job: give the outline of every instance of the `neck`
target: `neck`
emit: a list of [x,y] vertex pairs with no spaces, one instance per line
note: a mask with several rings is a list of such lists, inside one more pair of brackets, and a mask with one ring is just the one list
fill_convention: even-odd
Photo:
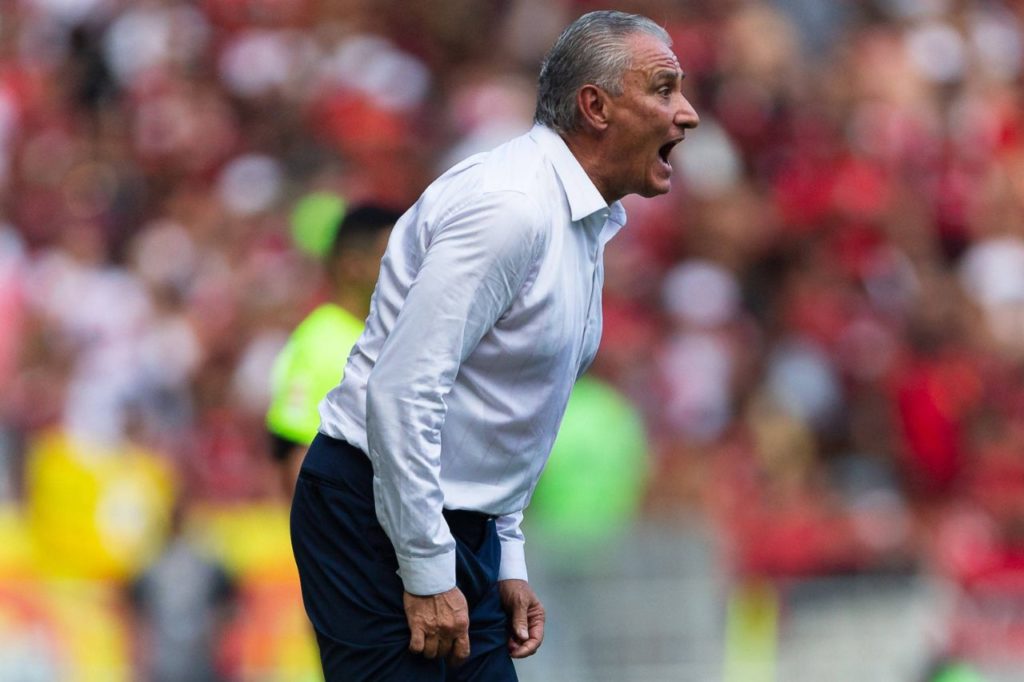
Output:
[[344,309],[354,316],[360,319],[365,319],[369,312],[369,296],[365,296],[360,292],[358,287],[351,285],[344,285],[336,288],[332,300],[333,303]]
[[606,158],[599,140],[584,132],[573,132],[560,135],[567,146],[598,190],[604,200],[609,204],[621,199],[623,195],[614,189],[612,180],[607,173],[602,173],[601,169],[614,168],[614,160]]

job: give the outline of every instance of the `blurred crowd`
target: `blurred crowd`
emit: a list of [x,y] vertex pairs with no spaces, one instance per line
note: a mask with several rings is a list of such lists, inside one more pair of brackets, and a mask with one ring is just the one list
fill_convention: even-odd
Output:
[[[604,341],[592,372],[618,388],[641,409],[654,458],[644,513],[663,519],[703,513],[720,529],[723,547],[740,573],[778,575],[927,568],[970,580],[1001,570],[1024,571],[1024,1],[1009,0],[622,0],[616,8],[645,13],[666,26],[687,76],[684,88],[702,123],[673,153],[673,192],[657,199],[626,198],[629,223],[607,250]],[[297,200],[313,190],[405,207],[446,167],[530,127],[538,62],[565,23],[599,4],[588,0],[13,0],[0,14],[0,501],[29,506],[32,443],[52,432],[115,458],[127,445],[157,454],[192,500],[226,503],[275,497],[263,425],[271,363],[290,331],[326,294],[318,263],[293,246],[289,216]]]

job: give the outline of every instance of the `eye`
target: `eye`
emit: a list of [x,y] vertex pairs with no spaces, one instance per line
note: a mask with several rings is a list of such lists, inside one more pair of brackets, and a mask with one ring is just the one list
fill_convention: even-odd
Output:
[[665,97],[670,96],[672,92],[672,88],[666,85],[658,88],[657,92],[660,96]]

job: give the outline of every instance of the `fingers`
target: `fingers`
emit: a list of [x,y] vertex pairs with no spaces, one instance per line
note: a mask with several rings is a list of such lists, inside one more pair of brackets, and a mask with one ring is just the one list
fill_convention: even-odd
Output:
[[531,631],[529,637],[523,642],[518,642],[513,639],[509,639],[509,655],[515,658],[524,658],[535,654],[544,640],[544,628],[542,627],[538,632]]
[[452,649],[453,643],[451,637],[447,638],[435,629],[427,630],[419,628],[412,628],[408,650],[412,653],[419,654],[431,659],[447,656]]
[[470,654],[470,645],[468,631],[459,636],[455,639],[452,648],[451,653],[448,658],[449,663],[455,666],[460,665],[468,659]]
[[522,643],[529,639],[528,612],[528,605],[525,600],[517,599],[511,606],[510,620],[512,635],[518,642]]
[[411,634],[409,646],[409,651],[415,654],[420,654],[424,652],[425,644],[425,632],[420,628],[415,626],[411,626]]
[[426,658],[445,658],[449,657],[453,649],[455,639],[447,630],[438,633],[436,640],[437,644],[434,654],[430,655],[428,651],[423,652]]
[[461,662],[469,657],[469,640],[467,634],[454,639],[445,636],[437,632],[427,633],[416,631],[410,639],[409,652],[422,655],[426,658],[432,659],[437,658],[447,658]]
[[437,657],[440,643],[436,634],[428,634],[425,639],[425,644],[422,653],[424,657],[433,659]]
[[541,644],[541,640],[532,638],[521,644],[510,643],[509,650],[509,654],[511,658],[516,659],[526,658],[533,655],[539,648]]
[[404,603],[410,632],[409,651],[431,659],[443,657],[460,663],[469,657],[468,610],[464,596],[456,587],[448,592],[429,596],[404,595]]
[[527,615],[528,625],[528,636],[522,639],[510,638],[509,645],[509,650],[511,658],[525,658],[536,653],[543,641],[546,616],[544,609],[538,601],[531,605]]
[[544,634],[545,612],[543,606],[526,580],[514,579],[499,581],[499,588],[503,605],[509,617],[510,636],[508,642],[508,649],[512,658],[524,658],[536,652],[542,643]]

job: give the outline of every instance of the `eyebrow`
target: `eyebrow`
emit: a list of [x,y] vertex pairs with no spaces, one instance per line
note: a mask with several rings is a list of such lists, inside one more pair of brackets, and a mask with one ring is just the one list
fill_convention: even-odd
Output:
[[672,82],[685,80],[686,76],[686,72],[681,70],[661,69],[652,74],[651,82],[657,82],[668,79],[674,81]]

